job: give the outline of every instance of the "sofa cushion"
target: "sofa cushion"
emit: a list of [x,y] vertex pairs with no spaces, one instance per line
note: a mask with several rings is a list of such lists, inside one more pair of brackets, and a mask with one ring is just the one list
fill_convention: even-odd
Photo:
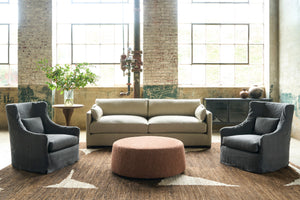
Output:
[[103,111],[98,105],[94,104],[91,109],[91,113],[94,120],[98,121],[101,117],[103,115]]
[[176,133],[180,132],[180,133],[184,132],[189,133],[203,133],[207,131],[207,124],[202,122],[200,120],[193,116],[170,115],[169,115],[166,115],[162,116],[158,116],[150,118],[148,122],[149,124],[149,133]]
[[90,132],[93,133],[107,133],[111,132],[118,133],[147,133],[148,128],[147,125],[148,125],[147,121],[144,117],[131,115],[109,115],[107,116],[103,116],[97,121],[92,122],[90,126]]
[[255,123],[254,131],[256,134],[263,135],[263,134],[270,133],[276,130],[279,120],[279,118],[273,118],[261,117],[257,117]]
[[122,98],[124,99],[96,99],[95,103],[99,106],[100,106],[103,111],[103,115],[135,115],[140,116],[147,117],[148,107],[148,99],[126,99]]
[[70,147],[75,145],[79,143],[79,138],[75,136],[71,135],[63,134],[46,134],[46,135],[48,139],[48,150],[49,152],[53,152]]
[[260,140],[262,136],[258,135],[247,134],[243,135],[239,135],[229,136],[223,137],[222,145],[232,148],[240,150],[245,151],[256,153],[259,151],[260,141]]
[[149,112],[148,117],[158,116],[163,115],[180,115],[191,116],[195,116],[195,111],[197,107],[201,104],[200,99],[149,99]]
[[39,133],[44,133],[44,129],[42,121],[40,117],[36,117],[32,118],[28,118],[22,119],[22,122],[26,128],[28,130],[32,132]]
[[198,106],[195,111],[195,115],[199,120],[204,121],[206,117],[206,107],[205,109],[204,104],[203,106],[202,104]]

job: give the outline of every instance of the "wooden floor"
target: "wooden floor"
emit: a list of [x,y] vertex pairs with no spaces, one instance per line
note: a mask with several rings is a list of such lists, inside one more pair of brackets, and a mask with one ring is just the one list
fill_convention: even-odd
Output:
[[[0,170],[7,166],[11,164],[10,146],[9,139],[9,135],[8,131],[2,131],[4,130],[0,131]],[[300,166],[300,140],[298,140],[293,138],[291,139],[290,150],[290,161],[298,166]],[[213,143],[220,142],[220,137],[219,133],[213,133],[212,140]],[[86,132],[81,130],[80,137],[80,142],[85,142],[86,140]]]

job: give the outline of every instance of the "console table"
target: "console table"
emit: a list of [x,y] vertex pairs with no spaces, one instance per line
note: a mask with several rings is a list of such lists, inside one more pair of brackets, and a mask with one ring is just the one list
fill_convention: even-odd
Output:
[[204,98],[205,102],[206,109],[212,112],[213,116],[213,122],[214,124],[227,125],[234,125],[238,124],[243,121],[244,121],[248,114],[249,108],[249,103],[252,101],[272,101],[272,99],[268,98],[255,99],[251,98],[245,98],[247,99],[239,98]]

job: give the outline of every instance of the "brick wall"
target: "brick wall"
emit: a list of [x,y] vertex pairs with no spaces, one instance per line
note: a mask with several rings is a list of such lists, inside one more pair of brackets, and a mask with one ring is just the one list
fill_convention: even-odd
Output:
[[42,59],[47,59],[51,65],[52,59],[52,0],[19,0],[19,19],[18,42],[18,96],[19,102],[43,100],[51,104],[51,93],[46,84],[47,79],[43,71],[36,71],[36,62]]
[[178,39],[177,16],[177,0],[154,0],[152,1],[144,1],[144,44],[143,49],[144,67],[144,85],[163,85],[178,85],[178,45],[177,39]]

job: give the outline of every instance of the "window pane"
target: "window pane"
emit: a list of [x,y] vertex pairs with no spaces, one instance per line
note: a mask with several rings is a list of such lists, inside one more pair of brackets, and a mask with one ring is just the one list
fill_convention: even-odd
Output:
[[235,25],[235,44],[248,44],[248,25]]
[[220,63],[220,45],[206,45],[206,63]]
[[9,63],[12,64],[16,65],[18,62],[18,46],[16,45],[10,45],[10,56],[9,56],[10,58]]
[[7,63],[8,65],[8,45],[0,45],[0,63],[5,63],[3,64]]
[[79,63],[88,62],[86,56],[87,49],[85,48],[88,46],[84,45],[73,45],[73,63]]
[[220,66],[216,65],[206,65],[206,85],[209,86],[220,86]]
[[202,86],[200,85],[205,85],[206,75],[206,69],[205,65],[192,65],[192,83],[193,85],[197,85]]
[[206,42],[206,26],[202,25],[193,25],[193,44],[205,44]]
[[190,24],[182,24],[178,26],[178,42],[181,43],[186,43],[190,44],[191,42],[191,28]]
[[99,79],[99,83],[103,86],[111,86],[115,85],[115,82],[113,77],[115,77],[115,67],[112,65],[102,65],[100,66],[99,67],[99,71],[101,71],[100,77]]
[[222,45],[220,46],[221,50],[220,55],[221,59],[221,63],[234,63],[235,59],[234,58],[235,53],[234,55],[235,48],[234,50],[234,45]]
[[98,45],[86,45],[86,61],[84,62],[91,63],[100,63],[100,46]]
[[248,65],[244,66],[246,65],[236,65],[235,68],[235,85],[238,86],[248,86],[250,85],[249,80],[249,74],[253,72],[249,71],[249,67]]
[[206,46],[204,45],[193,45],[193,63],[205,63],[206,61]]
[[[178,60],[180,64],[190,64],[191,62],[191,46],[189,45],[183,45],[179,48],[178,49]],[[197,53],[197,47],[194,51],[196,51],[195,53],[198,55],[199,54],[199,50]],[[205,56],[203,60],[204,62],[205,58]],[[199,57],[200,56],[196,57],[199,58]]]
[[[56,28],[57,30],[56,39],[58,44],[59,43],[70,44],[71,42],[71,25],[69,24],[58,24]],[[77,38],[76,39],[77,41]]]
[[9,84],[9,66],[7,65],[1,65],[0,68],[0,85],[3,86],[8,86]]
[[264,38],[264,32],[263,28],[264,30],[263,24],[251,24],[250,27],[250,43],[253,44],[263,44]]
[[70,64],[71,62],[71,45],[57,45],[56,53],[57,55],[56,54],[57,59],[56,62],[60,64]]
[[0,45],[7,44],[8,44],[8,25],[0,25]]
[[250,64],[263,64],[263,45],[250,45]]
[[246,45],[235,45],[234,48],[234,55],[235,63],[248,63],[248,46]]
[[220,25],[206,25],[206,43],[214,43],[212,44],[220,43]]
[[191,65],[179,65],[178,70],[178,74],[180,74],[180,77],[179,75],[178,80],[179,84],[185,85],[189,85],[192,84],[192,76]]
[[120,53],[117,59],[115,56],[115,52],[114,54],[115,49],[114,46],[110,45],[101,45],[100,52],[100,63],[118,63],[119,57],[122,54]]
[[234,85],[234,73],[235,69],[234,71],[234,65],[222,65],[221,68],[221,85],[224,86],[230,86]]
[[263,75],[264,74],[260,73],[263,69],[263,65],[250,65],[249,67],[249,71],[251,71],[251,73],[249,73],[249,85],[263,85]]

